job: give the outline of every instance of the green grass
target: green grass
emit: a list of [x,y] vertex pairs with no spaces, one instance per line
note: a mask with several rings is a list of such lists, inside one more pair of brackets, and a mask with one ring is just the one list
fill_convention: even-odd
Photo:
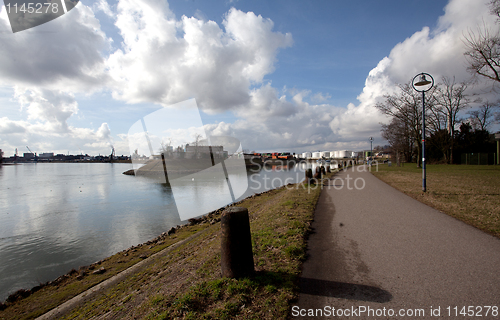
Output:
[[449,165],[427,165],[427,192],[422,192],[422,169],[413,164],[406,164],[402,167],[379,165],[378,172],[372,171],[375,176],[412,197],[458,219],[497,237],[500,237],[500,166]]

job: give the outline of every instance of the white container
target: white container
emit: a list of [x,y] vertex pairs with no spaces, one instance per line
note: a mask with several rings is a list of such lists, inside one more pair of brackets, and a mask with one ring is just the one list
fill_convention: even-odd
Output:
[[321,157],[328,158],[330,158],[330,152],[328,151],[324,151],[322,152],[321,153]]
[[314,152],[312,153],[312,157],[313,159],[317,159],[321,158],[321,152]]
[[347,152],[349,151],[345,150],[340,150],[342,151],[338,151],[337,158],[344,158],[348,157]]

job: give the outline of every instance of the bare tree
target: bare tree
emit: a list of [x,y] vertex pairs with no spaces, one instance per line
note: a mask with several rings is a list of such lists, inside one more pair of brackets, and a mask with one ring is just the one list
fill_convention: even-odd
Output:
[[495,15],[500,19],[500,0],[491,0],[490,3],[490,12]]
[[434,93],[434,109],[446,118],[446,128],[450,134],[451,137],[456,126],[460,121],[457,114],[464,109],[468,108],[471,102],[471,95],[467,94],[468,82],[463,82],[457,83],[454,76],[451,80],[449,77],[442,77],[442,83],[438,84]]
[[457,83],[454,76],[451,80],[449,77],[442,77],[442,83],[438,84],[433,96],[434,100],[434,104],[433,108],[437,113],[441,113],[446,119],[446,128],[451,138],[450,153],[450,158],[449,156],[450,163],[453,163],[453,144],[455,128],[460,121],[457,114],[462,110],[468,108],[471,101],[471,96],[467,93],[468,83],[466,82]]
[[500,116],[500,113],[495,113],[494,111],[499,108],[500,104],[500,100],[495,103],[491,103],[487,101],[477,110],[469,111],[468,113],[470,116],[469,120],[472,126],[476,130],[480,130],[485,131],[495,120],[495,118]]
[[162,141],[160,145],[160,151],[159,149],[160,154],[162,154],[167,157],[169,156],[173,149],[171,147],[172,143],[172,139],[171,138],[167,138],[165,143],[162,139]]
[[500,83],[500,37],[497,32],[493,33],[485,27],[483,29],[479,29],[475,32],[469,30],[468,34],[465,38],[465,42],[467,50],[464,54],[469,64],[467,68],[468,71],[473,74],[482,76]]
[[[496,82],[500,82],[500,35],[499,30],[489,30],[484,23],[482,27],[478,27],[476,31],[469,30],[467,34],[464,41],[467,50],[464,54],[469,64],[467,70],[474,75],[485,77]],[[490,12],[495,15],[496,15],[500,22],[500,0],[492,0],[490,3]]]
[[426,109],[428,116],[426,114],[426,126],[429,130],[429,134],[433,134],[439,131],[446,129],[447,125],[447,116],[442,111],[442,107],[436,104],[436,97],[435,95],[437,87],[436,85],[431,92],[426,96],[430,96],[429,97],[426,102]]
[[401,160],[400,158],[402,153],[407,159],[411,151],[413,144],[413,139],[411,139],[411,135],[405,123],[401,120],[395,117],[391,121],[389,125],[382,125],[381,135],[384,139],[388,141],[396,156],[396,163],[399,168]]
[[195,150],[195,158],[199,157],[198,156],[199,146],[203,145],[201,141],[203,137],[201,134],[197,133],[195,133],[194,136],[195,142],[194,140]]
[[385,95],[385,103],[378,103],[375,107],[381,111],[384,114],[398,120],[398,125],[393,126],[392,129],[400,129],[403,127],[407,130],[412,140],[418,142],[416,143],[417,149],[417,166],[420,167],[421,139],[421,126],[422,122],[421,105],[421,95],[413,89],[410,83],[405,84],[400,84],[398,93],[391,95]]

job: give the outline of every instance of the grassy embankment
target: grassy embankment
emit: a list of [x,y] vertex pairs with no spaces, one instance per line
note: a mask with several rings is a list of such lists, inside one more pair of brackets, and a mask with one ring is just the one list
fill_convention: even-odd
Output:
[[[296,283],[305,257],[306,240],[317,201],[321,191],[319,186],[299,184],[271,191],[245,199],[236,205],[249,208],[251,224],[252,241],[256,273],[254,277],[237,280],[220,277],[220,223],[213,223],[220,219],[220,212],[210,214],[199,224],[178,229],[174,234],[161,236],[143,245],[134,247],[92,265],[70,273],[50,285],[44,286],[27,297],[8,303],[6,309],[0,312],[0,319],[30,319],[40,315],[156,252],[161,253],[148,259],[149,263],[122,281],[105,289],[90,300],[80,305],[64,316],[68,319],[85,319],[102,316],[106,318],[135,318],[158,319],[180,318],[191,319],[279,319],[288,317],[290,302],[298,296]],[[183,239],[188,239],[167,253],[160,255],[171,245]],[[102,274],[93,274],[93,270],[99,270],[102,266],[107,271]],[[196,233],[196,237],[188,237]]]
[[427,165],[427,193],[422,192],[422,170],[414,164],[407,164],[403,167],[397,167],[393,164],[390,168],[385,164],[379,166],[378,172],[371,171],[375,176],[408,195],[422,202],[488,233],[500,238],[500,166],[445,165]]

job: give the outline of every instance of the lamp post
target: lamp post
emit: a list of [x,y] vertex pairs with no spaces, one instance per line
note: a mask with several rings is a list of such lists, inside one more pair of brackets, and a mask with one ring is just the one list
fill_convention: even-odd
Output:
[[369,139],[371,144],[370,155],[369,159],[372,159],[369,162],[370,166],[373,159],[373,137],[370,137]]
[[497,142],[497,160],[496,158],[497,165],[500,165],[500,132],[499,132],[495,134],[495,138]]
[[[426,73],[420,73],[415,76],[412,81],[412,85],[414,89],[418,92],[422,92],[422,191],[426,193],[426,169],[425,148],[425,92],[429,91],[433,87],[434,83],[434,79],[430,74]],[[426,76],[430,77],[431,80],[427,80]],[[418,81],[416,82],[417,77],[419,77]]]

